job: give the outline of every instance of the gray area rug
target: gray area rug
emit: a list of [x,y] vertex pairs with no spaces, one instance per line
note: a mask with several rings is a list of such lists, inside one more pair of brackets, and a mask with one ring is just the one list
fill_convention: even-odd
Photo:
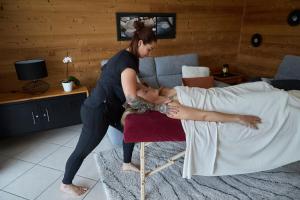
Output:
[[[146,178],[146,200],[187,200],[217,199],[221,200],[234,199],[278,199],[289,200],[300,199],[300,162],[294,163],[274,170],[241,175],[213,177],[195,176],[190,180],[181,178],[182,174],[183,158],[181,158],[173,165],[156,174]],[[113,150],[101,153],[96,158],[97,165],[109,200],[131,200],[140,199],[140,178],[139,173],[131,172],[121,172],[122,159],[122,149],[118,148]],[[164,163],[164,160],[185,149],[185,143],[179,142],[166,142],[162,143],[153,143],[145,148],[145,152],[147,169],[153,169],[156,165]],[[133,156],[133,163],[139,164],[139,145],[136,145]]]

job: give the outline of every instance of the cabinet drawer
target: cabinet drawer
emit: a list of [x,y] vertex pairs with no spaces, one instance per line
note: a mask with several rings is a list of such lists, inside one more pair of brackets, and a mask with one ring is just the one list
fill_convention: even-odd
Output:
[[45,129],[54,128],[68,126],[81,123],[80,113],[80,109],[82,104],[86,97],[86,95],[84,94],[73,94],[75,95],[59,96],[61,97],[50,98],[45,101],[42,101],[40,104],[41,111],[43,116],[45,116],[44,125]]
[[0,124],[1,136],[12,135],[16,135],[37,131],[41,129],[41,117],[39,108],[37,104],[33,102],[29,102],[25,103],[16,103],[8,105],[0,105]]

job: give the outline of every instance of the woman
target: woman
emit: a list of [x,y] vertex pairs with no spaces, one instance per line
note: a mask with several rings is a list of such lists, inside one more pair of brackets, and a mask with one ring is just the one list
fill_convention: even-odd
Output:
[[[138,84],[136,79],[138,71],[139,59],[149,55],[154,47],[156,40],[155,35],[150,27],[145,27],[142,22],[135,22],[135,26],[136,30],[129,46],[127,49],[122,50],[112,57],[103,68],[100,79],[98,81],[96,87],[85,101],[81,109],[81,115],[83,126],[79,140],[74,151],[70,156],[66,163],[65,172],[60,189],[64,192],[77,196],[81,195],[87,191],[87,188],[75,185],[72,184],[72,180],[80,167],[83,161],[101,141],[105,134],[110,124],[122,131],[122,127],[120,124],[120,120],[124,109],[122,106],[126,99],[130,103],[132,107],[139,109],[143,109],[145,108],[154,110],[159,108],[159,106],[154,107],[153,105],[136,96],[136,91],[138,87],[144,87]],[[131,164],[131,160],[134,143],[123,143],[124,159],[123,170],[139,170]]]
[[167,114],[170,118],[180,119],[186,136],[186,150],[183,168],[183,178],[189,178],[193,175],[214,176],[250,173],[272,169],[300,160],[300,154],[294,153],[299,151],[300,143],[300,99],[293,92],[295,91],[288,92],[277,89],[266,83],[262,82],[257,82],[253,83],[248,83],[222,88],[213,88],[209,89],[193,88],[179,86],[174,89],[163,89],[159,91],[150,89],[144,90],[139,90],[137,94],[144,98],[159,103],[165,101],[163,95],[179,100],[168,103]]

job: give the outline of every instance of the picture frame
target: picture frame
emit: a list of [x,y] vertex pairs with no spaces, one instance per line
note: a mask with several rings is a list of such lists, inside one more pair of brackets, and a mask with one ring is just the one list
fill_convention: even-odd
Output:
[[135,20],[136,21],[143,21],[146,26],[150,26],[154,32],[158,40],[159,39],[168,39],[175,38],[176,36],[176,13],[137,13],[121,12],[117,12],[116,14],[117,36],[117,41],[131,40],[135,30],[133,26]]

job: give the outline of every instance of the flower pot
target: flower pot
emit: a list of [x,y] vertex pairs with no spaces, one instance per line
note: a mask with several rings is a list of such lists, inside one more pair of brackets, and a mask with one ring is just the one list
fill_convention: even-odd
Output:
[[71,81],[63,81],[62,84],[63,88],[65,92],[71,92],[73,88],[73,82]]

